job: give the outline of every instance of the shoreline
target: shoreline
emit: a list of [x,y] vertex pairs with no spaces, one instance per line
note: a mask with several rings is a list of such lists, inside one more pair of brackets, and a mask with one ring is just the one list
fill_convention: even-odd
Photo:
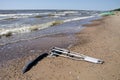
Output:
[[[51,35],[43,37],[37,38],[31,40],[27,40],[14,43],[8,44],[4,46],[0,46],[1,51],[0,49],[1,54],[0,59],[0,63],[1,65],[7,63],[5,62],[9,62],[9,59],[11,62],[13,58],[13,60],[17,59],[27,56],[35,55],[39,55],[45,52],[48,52],[51,48],[56,46],[66,48],[72,45],[76,44],[76,40],[74,36],[74,34],[54,34],[56,35]],[[69,41],[67,40],[72,39]],[[67,43],[64,43],[65,42]],[[5,54],[7,55],[4,55]]]
[[120,35],[119,28],[120,30],[119,20],[120,16],[116,15],[112,15],[100,20],[96,20],[91,22],[93,23],[84,25],[85,26],[87,27],[78,33],[76,33],[76,35],[78,43],[71,47],[70,50],[72,51],[79,52],[86,55],[102,59],[106,62],[103,64],[93,64],[88,62],[82,61],[75,61],[73,60],[60,57],[54,58],[45,58],[45,59],[41,61],[28,72],[24,74],[21,73],[22,68],[25,64],[27,62],[38,56],[38,54],[31,56],[27,57],[29,58],[24,57],[17,60],[14,60],[12,61],[10,66],[8,65],[10,67],[4,67],[0,69],[0,80],[9,80],[7,79],[14,80],[20,80],[18,79],[27,80],[69,80],[119,80],[120,78],[120,68],[119,70],[120,65],[119,56],[120,56],[119,51],[120,53],[120,45],[119,39],[120,41],[119,33]]
[[[16,36],[11,36],[5,39],[4,40],[5,36],[1,41],[2,43],[0,45],[0,65],[10,60],[23,57],[29,55],[31,55],[35,53],[36,54],[40,54],[46,52],[44,51],[49,52],[49,50],[53,47],[57,47],[55,46],[63,48],[69,48],[75,44],[77,43],[77,38],[75,36],[76,33],[81,31],[84,27],[81,26],[82,24],[89,23],[89,21],[98,19],[99,18],[101,17],[93,17],[95,18],[91,18],[79,21],[79,22],[81,25],[73,27],[74,26],[68,26],[68,25],[65,27],[64,28],[65,24],[61,25],[62,26],[57,26],[49,28],[46,30],[42,30],[42,32],[39,32],[39,31],[32,34],[32,33],[29,35],[30,34],[24,34],[26,35],[24,36],[22,37],[26,39],[20,39],[23,34],[19,35],[21,36],[14,35]],[[48,32],[50,31],[50,33],[56,31],[54,32],[58,31],[58,33],[46,34],[45,32],[49,33]],[[32,36],[32,38],[26,38],[25,36],[31,36],[30,35]],[[45,33],[45,35],[42,35],[41,37],[41,33]],[[71,25],[76,23],[72,22]],[[78,23],[77,21],[76,25]],[[68,24],[70,23],[65,23]],[[64,29],[66,30],[63,30]]]
[[[119,43],[120,37],[120,31],[119,33],[120,26],[119,24],[120,12],[115,15],[104,17],[101,19],[95,20],[90,24],[85,24],[86,28],[79,33],[75,35],[80,39],[77,45],[71,48],[72,51],[80,52],[86,55],[88,55],[94,57],[99,58],[105,61],[105,63],[101,65],[87,64],[88,65],[84,64],[84,66],[86,65],[86,67],[82,67],[79,65],[81,69],[85,70],[87,69],[89,71],[83,71],[83,73],[79,74],[81,78],[81,80],[119,80],[120,78],[120,68],[119,70],[120,64],[119,66],[120,62],[119,59],[120,55],[119,50],[120,52],[120,41]],[[79,70],[81,71],[83,70]]]

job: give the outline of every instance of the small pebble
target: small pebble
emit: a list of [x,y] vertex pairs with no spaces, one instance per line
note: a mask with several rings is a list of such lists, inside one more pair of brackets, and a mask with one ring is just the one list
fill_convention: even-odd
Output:
[[34,53],[36,51],[34,50],[30,50],[31,53]]
[[77,76],[77,79],[79,80],[79,76]]
[[68,73],[71,74],[71,71]]

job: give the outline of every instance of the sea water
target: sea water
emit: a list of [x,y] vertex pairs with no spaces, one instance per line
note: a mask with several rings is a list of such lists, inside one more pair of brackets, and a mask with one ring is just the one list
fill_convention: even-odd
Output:
[[[63,33],[72,33],[80,30],[81,29],[81,25],[87,22],[91,19],[95,18],[100,12],[101,11],[95,11],[77,10],[0,10],[0,45],[13,42],[18,41],[22,39],[29,39],[37,37],[40,37],[48,35]],[[58,25],[53,25],[54,23],[58,23]],[[11,38],[7,39],[9,38],[5,36],[7,36],[11,37]],[[15,36],[13,37],[10,36]]]
[[30,55],[34,53],[36,53],[40,54],[41,51],[45,51],[54,46],[61,47],[67,47],[75,42],[75,38],[73,35],[78,32],[83,28],[82,25],[85,24],[89,23],[91,20],[98,19],[99,17],[99,13],[101,13],[100,11],[96,11],[80,10],[0,10],[0,63],[3,62],[4,62],[21,57],[23,57],[26,55]]

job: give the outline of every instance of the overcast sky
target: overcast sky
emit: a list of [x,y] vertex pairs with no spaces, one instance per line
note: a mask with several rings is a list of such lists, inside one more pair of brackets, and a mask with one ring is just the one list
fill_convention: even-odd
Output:
[[112,10],[110,9],[120,8],[120,0],[0,0],[0,9],[69,9],[84,10]]

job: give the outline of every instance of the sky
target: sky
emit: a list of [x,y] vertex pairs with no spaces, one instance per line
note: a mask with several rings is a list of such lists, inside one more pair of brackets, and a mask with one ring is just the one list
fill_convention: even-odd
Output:
[[120,8],[120,0],[0,0],[0,9],[4,10],[7,9],[64,9],[79,10],[111,10],[116,8]]

